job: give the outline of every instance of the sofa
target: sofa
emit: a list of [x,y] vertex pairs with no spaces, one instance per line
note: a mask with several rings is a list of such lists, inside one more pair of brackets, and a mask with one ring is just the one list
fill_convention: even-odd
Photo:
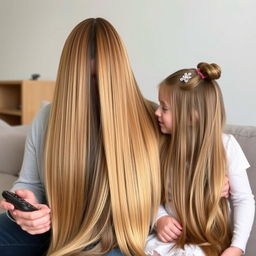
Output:
[[[30,127],[28,126],[19,126],[13,127],[0,120],[0,191],[10,188],[17,177],[21,167],[24,150],[24,146],[26,135]],[[256,195],[256,127],[249,126],[227,125],[226,128],[226,132],[233,134],[239,143],[243,150],[251,166],[247,171],[252,190],[254,195]],[[246,252],[246,256],[256,256],[256,224],[254,221],[254,225],[247,246]]]
[[[17,178],[22,162],[24,150],[25,141],[27,133],[31,126],[26,125],[20,126],[11,126],[4,122],[5,121],[0,120],[0,192],[4,190],[10,189],[13,183]],[[0,214],[2,211],[0,208]],[[2,198],[0,193],[0,198]]]

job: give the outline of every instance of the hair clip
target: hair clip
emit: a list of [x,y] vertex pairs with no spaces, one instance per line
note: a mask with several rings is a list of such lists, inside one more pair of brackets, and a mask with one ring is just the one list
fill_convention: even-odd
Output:
[[207,78],[206,77],[200,70],[200,68],[196,68],[198,69],[195,69],[196,73],[203,79]]
[[181,76],[180,81],[182,81],[186,83],[192,78],[192,73],[190,72],[188,73],[184,73],[182,77]]

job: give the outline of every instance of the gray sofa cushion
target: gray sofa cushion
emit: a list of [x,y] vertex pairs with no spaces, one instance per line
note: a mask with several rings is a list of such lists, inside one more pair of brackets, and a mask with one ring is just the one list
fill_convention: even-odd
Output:
[[6,173],[10,175],[14,175],[17,176],[21,167],[24,151],[24,146],[26,137],[29,127],[30,126],[23,126],[21,127],[0,127],[0,173]]
[[[17,178],[18,174],[20,170],[23,158],[25,141],[27,133],[29,129],[29,126],[11,126],[4,122],[5,121],[0,120],[0,192],[10,189],[12,185]],[[0,200],[2,199],[1,192],[0,194]],[[4,212],[0,208],[0,213]]]
[[8,124],[4,121],[0,119],[0,128],[10,128],[10,125]]
[[[17,178],[17,177],[12,175],[1,173],[0,174],[0,183],[1,193],[4,190],[9,190],[10,188],[10,184],[13,184],[14,182]],[[0,201],[2,197],[0,194]]]

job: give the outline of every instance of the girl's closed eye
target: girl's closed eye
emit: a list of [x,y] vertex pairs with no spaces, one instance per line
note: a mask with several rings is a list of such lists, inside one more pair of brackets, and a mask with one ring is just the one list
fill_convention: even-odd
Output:
[[161,107],[164,112],[169,110],[171,109],[167,106],[163,106]]

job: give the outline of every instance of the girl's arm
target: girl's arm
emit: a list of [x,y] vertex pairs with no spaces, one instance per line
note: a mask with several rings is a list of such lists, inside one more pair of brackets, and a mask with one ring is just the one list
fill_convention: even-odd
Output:
[[[156,219],[155,225],[155,229],[158,237],[160,241],[165,242],[171,242],[176,239],[178,238],[182,231],[182,227],[175,217],[176,217],[175,213],[169,208],[169,214],[163,205],[160,205]],[[229,182],[227,177],[225,177],[224,185],[223,188],[222,193],[222,197],[228,197],[229,193]]]
[[161,217],[165,216],[169,216],[168,212],[167,211],[163,205],[161,204],[158,210],[158,212],[156,217],[156,221],[154,222],[158,223],[157,222]]
[[163,205],[160,205],[157,216],[155,226],[156,234],[160,241],[165,242],[165,243],[170,242],[178,238],[182,231],[182,227],[178,221],[173,217],[169,216],[173,215],[170,211],[170,214],[171,215],[168,214],[167,210],[165,209]]
[[[169,210],[169,214],[163,205],[160,205],[156,219],[155,228],[158,237],[160,241],[165,242],[170,242],[178,238],[182,231],[182,227],[175,217],[176,217],[175,213],[170,209]],[[222,193],[222,197],[228,197],[229,195],[229,191],[230,187],[229,186],[229,182],[227,177],[225,177],[224,185],[223,188]]]
[[[226,135],[226,144],[224,140],[224,144],[227,152],[228,168],[228,173],[230,188],[231,199],[233,220],[233,235],[230,250],[234,247],[238,248],[245,252],[246,245],[248,240],[253,223],[254,219],[255,205],[254,197],[251,190],[246,170],[250,166],[239,144],[232,135]],[[231,254],[222,254],[225,255],[233,255]]]
[[222,256],[241,256],[243,253],[243,251],[239,248],[231,246],[227,248],[221,255]]

